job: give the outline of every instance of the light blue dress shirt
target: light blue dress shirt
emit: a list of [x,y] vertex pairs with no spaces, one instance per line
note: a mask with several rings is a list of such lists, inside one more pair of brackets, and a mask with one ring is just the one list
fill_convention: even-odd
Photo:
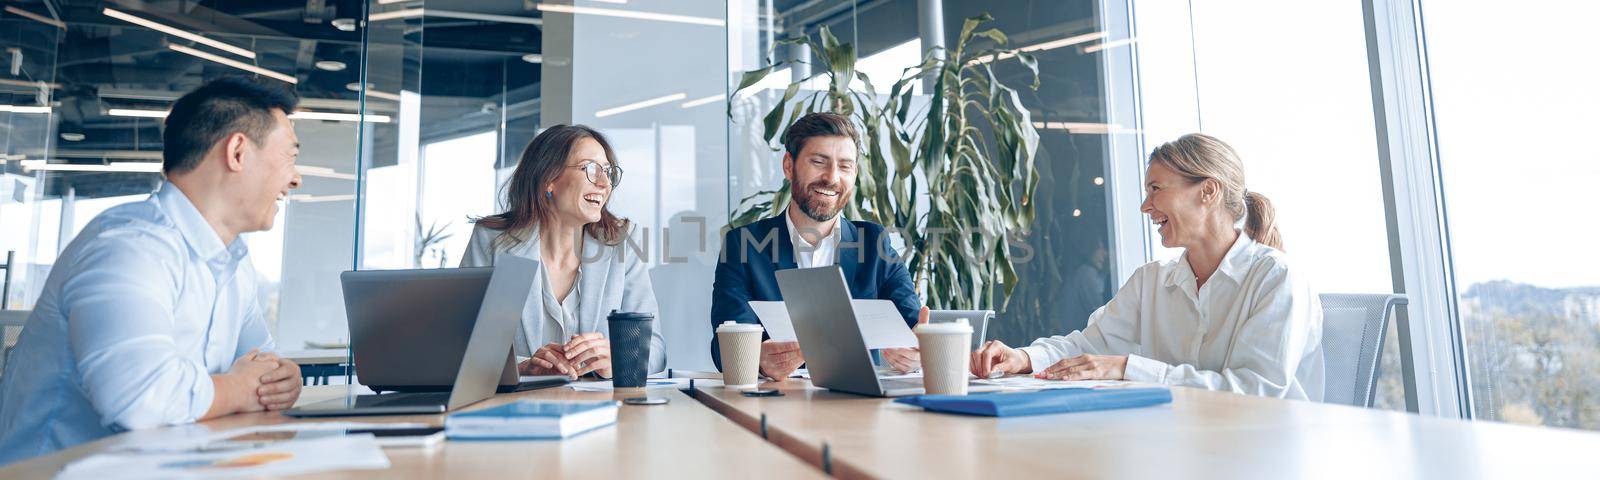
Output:
[[172,183],[165,183],[146,200],[113,207],[92,220],[59,256],[0,379],[0,465],[48,453],[122,431],[197,421],[210,408],[214,393],[210,374],[226,373],[235,359],[256,347],[269,352],[274,346],[256,302],[256,276],[241,239],[226,246],[189,199]]

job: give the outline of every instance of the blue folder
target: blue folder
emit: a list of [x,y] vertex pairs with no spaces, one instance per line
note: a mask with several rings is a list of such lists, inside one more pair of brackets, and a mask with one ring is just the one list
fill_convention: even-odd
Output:
[[895,402],[922,407],[930,411],[971,415],[1000,417],[1051,414],[1143,407],[1170,403],[1172,399],[1170,390],[1163,388],[1127,388],[1105,389],[1068,388],[1025,392],[960,395],[926,395],[902,397]]

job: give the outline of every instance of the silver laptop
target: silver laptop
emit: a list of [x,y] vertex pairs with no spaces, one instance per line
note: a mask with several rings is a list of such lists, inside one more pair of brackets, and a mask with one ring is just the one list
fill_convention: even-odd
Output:
[[[520,315],[538,270],[537,261],[502,255],[491,268],[344,272],[341,276],[347,306],[355,365],[364,383],[380,391],[399,385],[437,385],[448,368],[449,392],[399,393],[354,396],[311,404],[286,411],[285,415],[303,417],[363,415],[432,414],[453,410],[490,397],[509,371],[514,384],[517,379],[510,355]],[[447,320],[472,311],[465,317],[473,319],[460,335],[451,335]],[[454,352],[454,358],[442,358],[427,352]],[[555,377],[548,384],[563,384],[566,377]]]
[[[452,389],[471,335],[479,318],[495,267],[475,268],[350,271],[340,275],[352,343],[353,359],[362,383],[378,392],[448,392]],[[505,392],[528,389],[563,377],[518,377],[512,352],[508,348],[505,368],[500,377],[498,391]]]
[[[857,322],[848,288],[841,269],[836,265],[816,268],[779,270],[776,277],[813,384],[827,389],[858,394],[885,397],[925,394],[921,379],[890,379],[880,378]],[[994,386],[969,384],[969,392],[996,390]]]

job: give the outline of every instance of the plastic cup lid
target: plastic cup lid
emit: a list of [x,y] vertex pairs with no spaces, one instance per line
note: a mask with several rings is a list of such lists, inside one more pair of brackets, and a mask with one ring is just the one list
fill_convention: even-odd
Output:
[[607,315],[608,320],[652,320],[655,318],[653,314],[646,312],[625,312],[614,310]]
[[716,332],[742,333],[749,332],[760,332],[764,331],[763,327],[758,324],[741,323],[733,321],[725,321],[717,327]]
[[967,319],[963,318],[955,322],[930,323],[917,325],[913,330],[918,333],[943,334],[969,334],[973,332],[972,326],[968,323]]

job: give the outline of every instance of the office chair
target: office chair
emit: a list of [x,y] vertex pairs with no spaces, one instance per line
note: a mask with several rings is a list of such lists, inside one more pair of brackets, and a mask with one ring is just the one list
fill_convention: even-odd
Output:
[[1322,339],[1326,368],[1324,402],[1372,408],[1375,398],[1376,376],[1390,315],[1396,306],[1407,304],[1406,296],[1399,294],[1323,294],[1319,296],[1324,311]]

